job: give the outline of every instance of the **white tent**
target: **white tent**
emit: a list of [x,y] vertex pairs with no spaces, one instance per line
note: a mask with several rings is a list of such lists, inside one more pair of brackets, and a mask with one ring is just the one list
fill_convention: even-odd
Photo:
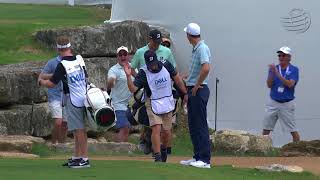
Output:
[[[320,2],[316,0],[303,1],[299,0],[243,0],[239,1],[231,0],[199,0],[195,1],[181,0],[113,0],[111,21],[132,20],[144,21],[151,24],[165,26],[171,33],[174,44],[174,52],[180,71],[186,71],[190,61],[191,47],[188,43],[183,28],[189,22],[199,23],[202,29],[202,37],[212,50],[214,70],[210,77],[211,94],[208,109],[209,114],[208,121],[212,128],[214,124],[215,78],[219,76],[218,117],[218,129],[226,128],[247,130],[260,135],[264,113],[264,106],[268,98],[269,91],[265,84],[268,64],[277,62],[276,52],[279,47],[286,45],[292,48],[294,52],[292,63],[300,67],[300,81],[296,89],[296,99],[297,107],[296,111],[297,123],[303,139],[312,139],[319,138],[320,116],[320,98],[318,78],[318,74],[320,67],[320,61],[317,57],[320,45],[317,35],[320,30]],[[291,140],[290,135],[282,132],[279,126],[274,134],[275,145],[281,145]],[[310,27],[311,18],[312,22]]]

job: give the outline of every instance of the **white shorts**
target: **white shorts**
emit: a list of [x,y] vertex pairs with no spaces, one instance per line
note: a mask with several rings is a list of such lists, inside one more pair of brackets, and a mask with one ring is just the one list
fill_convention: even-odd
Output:
[[64,107],[62,107],[62,105],[60,101],[53,101],[48,103],[49,109],[51,113],[51,117],[55,119],[59,118],[63,118],[64,121],[66,121],[66,118],[63,117],[65,117],[64,114]]
[[295,119],[295,104],[294,100],[289,102],[284,103],[280,103],[270,99],[266,106],[265,111],[265,117],[263,123],[263,129],[268,130],[273,130],[275,126],[277,121],[279,120],[282,127],[283,131],[291,132],[295,132],[297,131]]

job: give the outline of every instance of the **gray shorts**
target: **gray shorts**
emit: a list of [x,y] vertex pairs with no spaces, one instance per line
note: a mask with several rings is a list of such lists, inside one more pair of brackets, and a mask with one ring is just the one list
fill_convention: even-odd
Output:
[[83,107],[79,108],[74,106],[71,102],[71,100],[69,96],[65,96],[64,101],[65,110],[68,124],[68,129],[69,131],[73,131],[79,129],[85,129],[85,107]]
[[295,132],[297,131],[295,119],[295,104],[294,100],[286,103],[279,103],[271,99],[270,99],[266,106],[265,111],[265,117],[263,123],[263,129],[268,130],[273,130],[275,126],[277,121],[279,120],[282,127],[283,131],[291,132]]

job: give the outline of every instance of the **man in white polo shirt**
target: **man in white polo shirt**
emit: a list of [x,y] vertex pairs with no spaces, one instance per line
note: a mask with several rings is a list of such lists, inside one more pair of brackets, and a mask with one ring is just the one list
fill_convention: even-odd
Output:
[[129,90],[127,84],[127,78],[125,72],[123,68],[124,64],[125,64],[129,63],[129,59],[128,48],[123,46],[122,46],[117,49],[117,59],[118,63],[110,68],[108,72],[107,91],[111,90],[111,92],[112,104],[115,110],[117,120],[116,124],[116,128],[119,130],[117,138],[118,143],[119,142],[128,142],[129,130],[130,124],[127,119],[126,114],[127,106],[132,95],[132,94]]
[[276,123],[279,119],[280,123],[285,131],[289,131],[291,133],[294,142],[299,141],[300,137],[296,127],[295,116],[294,118],[295,108],[294,95],[295,91],[295,87],[299,80],[299,69],[295,66],[290,63],[292,55],[290,47],[281,47],[277,52],[279,61],[279,65],[269,64],[269,70],[267,84],[268,88],[270,88],[270,99],[266,106],[266,113],[265,118],[263,124],[263,135],[269,135],[274,128]]

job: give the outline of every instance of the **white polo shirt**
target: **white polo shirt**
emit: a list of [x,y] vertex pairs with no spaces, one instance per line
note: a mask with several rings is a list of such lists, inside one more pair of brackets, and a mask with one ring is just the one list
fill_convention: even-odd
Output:
[[108,79],[110,78],[114,78],[115,80],[115,84],[111,91],[112,104],[115,110],[127,110],[127,106],[132,94],[129,90],[127,84],[127,80],[125,72],[123,68],[120,64],[117,63],[117,64],[111,67],[108,72]]

